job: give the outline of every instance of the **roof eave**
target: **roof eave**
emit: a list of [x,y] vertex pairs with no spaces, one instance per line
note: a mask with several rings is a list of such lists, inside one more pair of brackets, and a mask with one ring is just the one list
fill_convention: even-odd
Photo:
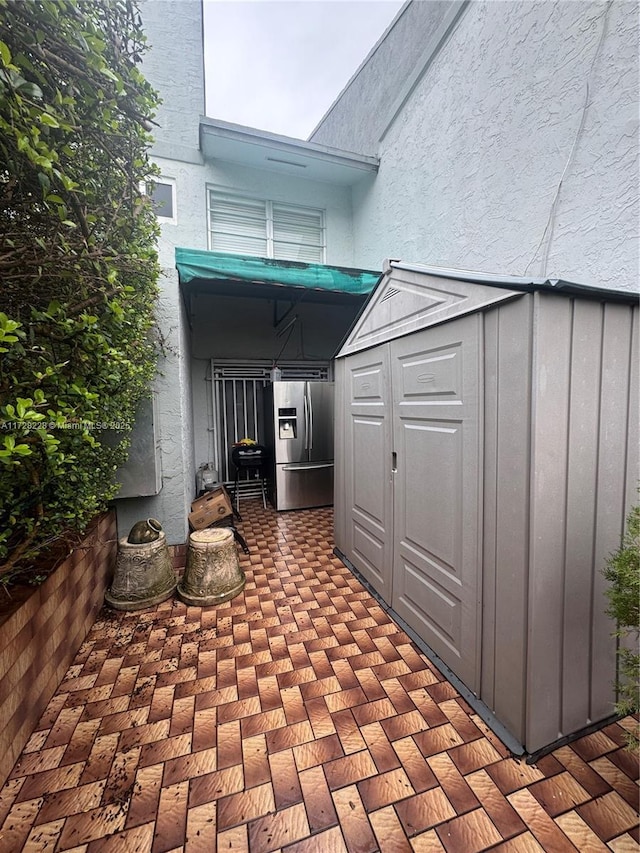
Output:
[[206,117],[200,117],[200,147],[205,160],[217,159],[257,168],[263,168],[308,179],[326,181],[349,185],[355,183],[367,174],[375,174],[379,167],[379,158],[342,150]]

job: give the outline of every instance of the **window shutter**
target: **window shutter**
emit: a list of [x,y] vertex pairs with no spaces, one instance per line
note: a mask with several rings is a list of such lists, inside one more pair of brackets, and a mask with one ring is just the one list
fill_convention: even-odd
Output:
[[324,231],[323,212],[319,210],[292,207],[273,203],[273,258],[295,260],[320,263],[324,262]]
[[281,204],[263,200],[246,198],[211,190],[209,196],[209,244],[211,250],[216,251],[314,263],[324,263],[325,257],[324,212],[320,210]]
[[265,201],[227,196],[211,191],[210,196],[210,248],[215,251],[261,256],[267,256],[267,224]]

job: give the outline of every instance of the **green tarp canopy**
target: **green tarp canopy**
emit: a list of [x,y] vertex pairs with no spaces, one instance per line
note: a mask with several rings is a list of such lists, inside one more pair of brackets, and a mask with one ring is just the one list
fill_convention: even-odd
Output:
[[305,263],[199,250],[176,248],[175,256],[181,284],[187,283],[193,279],[208,280],[236,280],[258,284],[263,283],[291,287],[305,288],[349,294],[368,295],[380,279],[380,273],[374,271]]

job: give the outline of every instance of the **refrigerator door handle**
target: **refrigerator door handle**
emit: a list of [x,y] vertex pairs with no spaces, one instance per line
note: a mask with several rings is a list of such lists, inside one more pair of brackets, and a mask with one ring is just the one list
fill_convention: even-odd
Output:
[[303,399],[304,418],[305,440],[305,450],[308,450],[310,446],[309,442],[310,434],[309,402],[308,397],[308,392],[306,382],[305,385]]
[[302,471],[329,468],[334,466],[334,462],[326,462],[322,463],[311,463],[307,464],[303,463],[297,463],[286,465],[287,464],[281,466],[281,470],[286,471]]
[[308,448],[311,450],[313,447],[313,402],[311,396],[311,392],[308,383],[306,387],[308,396],[309,427],[309,435]]

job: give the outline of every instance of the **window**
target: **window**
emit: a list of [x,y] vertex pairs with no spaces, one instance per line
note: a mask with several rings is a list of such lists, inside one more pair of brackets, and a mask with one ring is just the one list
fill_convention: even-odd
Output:
[[266,200],[238,196],[214,190],[209,190],[209,248],[215,251],[324,264],[325,256],[325,241],[324,214],[322,210],[278,203]]
[[162,177],[152,183],[147,184],[146,190],[147,194],[151,200],[153,209],[160,220],[174,224],[177,222],[176,215],[175,184],[175,180]]

